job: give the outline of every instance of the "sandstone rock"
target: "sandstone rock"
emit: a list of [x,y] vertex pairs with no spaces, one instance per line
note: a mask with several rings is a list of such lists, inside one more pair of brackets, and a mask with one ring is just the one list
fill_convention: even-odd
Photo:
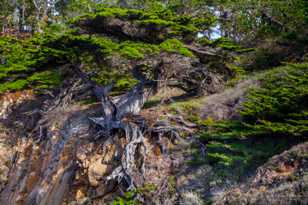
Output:
[[112,164],[112,160],[114,159],[114,155],[116,151],[115,146],[116,145],[109,145],[105,146],[102,154],[97,154],[92,157],[89,161],[88,175],[90,184],[93,186],[98,186],[100,179],[101,181],[104,176],[106,176],[111,173],[113,167]]
[[82,189],[78,189],[76,192],[75,198],[78,205],[82,205],[86,203],[85,202],[88,200],[87,196],[85,192],[86,191]]
[[6,119],[8,116],[9,112],[11,112],[14,105],[15,107],[17,106],[23,102],[27,100],[29,100],[34,99],[34,95],[32,91],[30,90],[26,90],[24,91],[19,91],[14,93],[10,93],[4,94],[0,96],[0,119]]
[[88,171],[89,177],[89,181],[92,186],[98,186],[99,182],[102,178],[104,176],[109,175],[112,170],[112,166],[104,164],[103,165],[101,161],[95,161],[97,162],[92,162],[89,167],[89,173]]
[[[2,190],[7,182],[9,177],[9,173],[14,154],[15,153],[13,148],[4,143],[0,141],[0,191]],[[0,139],[1,141],[1,137]]]

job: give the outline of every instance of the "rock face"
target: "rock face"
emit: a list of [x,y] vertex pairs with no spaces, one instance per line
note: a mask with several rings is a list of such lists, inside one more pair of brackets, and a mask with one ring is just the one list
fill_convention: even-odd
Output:
[[292,148],[292,149],[272,158],[264,165],[258,168],[255,176],[247,183],[237,188],[232,189],[228,191],[213,204],[219,205],[226,204],[237,204],[241,205],[252,204],[275,204],[279,205],[300,204],[308,204],[307,194],[308,196],[308,189],[307,185],[308,181],[308,164],[307,159],[308,147],[308,143],[303,143]]
[[[176,159],[170,159],[169,150],[173,146],[171,134],[161,132],[155,127],[149,127],[145,129],[142,138],[142,145],[138,141],[134,142],[130,135],[120,132],[109,131],[107,136],[101,134],[103,130],[91,120],[100,117],[107,108],[98,103],[90,105],[82,105],[74,96],[78,96],[86,90],[90,89],[87,93],[91,93],[91,87],[85,82],[77,77],[72,77],[72,79],[65,82],[58,92],[49,95],[37,95],[27,91],[19,93],[4,94],[1,98],[1,106],[0,163],[0,204],[64,204],[73,203],[82,204],[86,203],[97,204],[109,203],[116,196],[122,195],[131,182],[134,188],[144,189],[147,194],[138,196],[141,201],[145,201],[162,204],[163,196],[168,195],[168,178],[171,174]],[[126,111],[121,114],[121,120],[136,127],[140,121],[146,125],[146,120],[136,115],[140,109],[138,107],[143,105],[129,103],[130,109],[122,108]],[[124,106],[122,96],[118,109]],[[126,172],[120,171],[125,167]],[[136,113],[132,111],[136,109]]]
[[[19,103],[17,108],[14,102],[9,105],[9,111],[2,120],[3,126],[10,131],[8,136],[2,136],[2,139],[8,143],[12,140],[11,145],[15,156],[8,159],[9,170],[6,183],[1,192],[1,203],[14,204],[45,204],[51,200],[56,204],[60,204],[64,195],[69,187],[69,183],[74,175],[76,165],[75,156],[76,149],[75,144],[78,140],[75,136],[89,135],[89,124],[87,119],[88,115],[86,108],[73,106],[69,109],[62,106],[54,109],[42,111],[43,107],[37,107],[42,115],[44,113],[43,117],[36,117],[35,123],[28,121],[28,118],[22,118],[18,121],[15,117],[17,111],[27,109],[30,104],[35,105],[42,99],[35,99],[34,94],[30,102],[26,97],[28,93],[23,93],[16,98]],[[29,125],[38,125],[32,127],[33,133],[26,133],[22,131],[26,128],[30,129]],[[20,126],[10,129],[10,123],[13,119]],[[35,117],[35,114],[31,108],[28,115]],[[19,135],[24,133],[24,137]]]
[[11,94],[4,95],[0,97],[0,118],[3,119],[7,118],[8,112],[9,114],[11,110],[8,110],[14,107],[12,106],[17,106],[26,100],[30,100],[34,97],[32,92],[30,91],[22,91],[24,92],[9,93]]
[[4,189],[7,182],[8,182],[8,178],[10,169],[10,165],[14,157],[15,151],[15,150],[6,140],[7,137],[5,132],[5,128],[1,128],[0,154],[0,190],[2,190]]

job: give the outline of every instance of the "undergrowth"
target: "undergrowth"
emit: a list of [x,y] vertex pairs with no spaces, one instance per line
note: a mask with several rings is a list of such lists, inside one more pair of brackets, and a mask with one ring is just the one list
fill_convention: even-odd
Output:
[[221,121],[207,124],[207,129],[201,133],[201,141],[206,145],[207,157],[202,160],[196,151],[195,162],[206,162],[212,164],[218,170],[217,173],[232,176],[241,176],[249,170],[263,163],[270,157],[277,154],[293,145],[302,141],[307,140],[308,132],[308,63],[300,64],[288,64],[282,67],[278,67],[258,75],[257,78],[260,82],[260,87],[251,89],[248,93],[240,111],[241,118],[237,120]]

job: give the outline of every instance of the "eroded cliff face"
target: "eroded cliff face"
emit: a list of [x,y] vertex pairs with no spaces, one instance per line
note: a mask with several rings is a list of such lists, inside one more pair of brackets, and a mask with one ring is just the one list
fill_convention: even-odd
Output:
[[[260,84],[254,79],[240,82],[232,88],[224,90],[224,85],[231,76],[236,75],[229,64],[234,61],[234,53],[212,46],[203,46],[194,41],[195,31],[189,29],[192,25],[183,25],[169,20],[161,24],[137,11],[121,10],[120,14],[114,12],[119,10],[107,9],[107,11],[77,19],[74,23],[77,31],[58,37],[46,40],[42,47],[55,56],[47,56],[47,60],[24,73],[17,71],[12,78],[5,78],[5,90],[0,97],[0,204],[16,205],[101,204],[109,204],[121,197],[130,202],[137,201],[142,204],[170,205],[175,204],[202,204],[207,199],[214,197],[218,204],[226,204],[238,200],[229,186],[233,184],[228,181],[218,182],[212,166],[207,163],[197,166],[186,162],[193,161],[193,148],[197,148],[202,160],[206,159],[207,146],[197,138],[198,131],[209,124],[197,124],[201,121],[240,119],[239,110],[249,88],[256,88]],[[305,144],[271,161],[283,168],[287,173],[278,174],[266,167],[258,170],[256,179],[249,183],[247,193],[242,186],[235,192],[246,198],[241,204],[251,203],[250,196],[255,190],[261,191],[281,176],[284,180],[294,174],[307,184],[305,175],[297,175],[303,168],[305,173],[307,163],[302,155],[308,148]],[[61,78],[55,87],[50,87],[49,74],[42,80],[42,73],[34,74],[48,68],[49,64],[56,67]],[[187,101],[200,104],[199,108],[186,104],[186,112],[178,108],[169,109],[168,104]],[[301,157],[290,164],[284,156],[292,156],[297,149],[301,152]],[[16,92],[14,83],[21,79],[26,81],[25,87]],[[264,186],[259,186],[263,175],[268,176]],[[253,202],[257,205],[261,195],[256,194]],[[300,186],[295,179],[294,190]],[[285,185],[281,183],[274,192]],[[77,53],[77,59],[69,59]],[[264,192],[271,198],[271,192]],[[296,197],[300,192],[294,191]]]
[[[238,188],[221,190],[216,186],[212,184],[214,175],[210,166],[192,167],[183,162],[190,158],[185,151],[192,141],[177,138],[177,132],[194,133],[194,125],[177,118],[172,118],[171,114],[149,109],[142,111],[137,115],[133,113],[126,114],[121,121],[142,130],[142,138],[134,142],[136,149],[132,149],[132,138],[125,131],[113,132],[108,136],[101,135],[101,128],[91,120],[99,118],[104,115],[104,110],[100,102],[88,105],[75,101],[73,96],[78,96],[79,89],[89,87],[80,80],[74,79],[53,96],[37,95],[29,90],[2,95],[2,104],[1,127],[1,204],[109,204],[115,197],[123,195],[130,185],[142,191],[137,197],[146,204],[200,204],[203,197],[220,190],[215,199],[217,204],[227,204],[231,202],[242,204],[252,203],[257,204],[265,202],[285,204],[297,201],[301,203],[304,199],[297,199],[300,193],[304,198],[306,191],[306,162],[307,143],[293,148],[289,151],[271,159],[268,163],[258,169],[255,177],[248,183],[244,184]],[[277,200],[281,195],[285,195],[294,194],[282,201]],[[172,125],[174,130],[173,135],[167,128]],[[116,102],[118,98],[110,98]]]
[[[183,118],[171,115],[165,112],[143,112],[142,108],[147,100],[164,88],[175,87],[181,90],[181,95],[175,97],[193,96],[214,93],[221,89],[229,71],[225,64],[221,64],[221,73],[209,69],[211,60],[205,58],[223,59],[215,50],[210,53],[200,51],[198,46],[193,44],[188,48],[175,37],[192,43],[196,31],[193,25],[184,25],[170,20],[165,24],[147,19],[140,11],[118,10],[109,9],[94,16],[90,15],[77,19],[74,25],[79,32],[48,39],[40,45],[42,49],[48,47],[46,52],[55,51],[35,67],[24,73],[17,71],[14,78],[4,78],[5,85],[2,90],[8,91],[0,95],[0,204],[106,204],[128,192],[134,195],[134,199],[146,204],[174,204],[179,196],[176,192],[175,172],[184,162],[184,150],[190,145],[181,137],[193,133],[196,126],[192,123],[186,123]],[[51,76],[57,79],[58,74],[61,78],[56,87],[50,88],[49,65],[57,66],[56,74]],[[15,92],[15,85],[21,82],[25,84],[20,88],[29,87]],[[93,80],[93,74],[102,73],[98,80]],[[42,81],[48,83],[35,89]],[[78,60],[71,59],[75,51]],[[37,70],[48,70],[36,75]],[[117,88],[111,91],[112,83]],[[96,57],[83,60],[90,55]],[[39,79],[47,74],[46,79]]]
[[[148,204],[174,204],[178,197],[175,191],[174,171],[184,162],[183,151],[188,145],[179,137],[185,132],[192,133],[191,128],[196,125],[183,123],[181,119],[172,123],[167,114],[140,112],[147,99],[164,86],[146,77],[143,73],[133,70],[139,83],[125,94],[111,97],[107,91],[108,86],[104,87],[98,86],[80,72],[75,72],[73,67],[65,65],[60,69],[67,76],[58,88],[45,93],[38,93],[32,90],[27,90],[3,94],[0,101],[1,119],[1,167],[1,184],[0,204],[103,204],[112,202],[115,198],[129,191],[133,193],[138,201]],[[161,71],[157,76],[162,81],[167,78],[187,78],[190,72],[197,72],[193,66],[195,59],[175,54],[164,54],[163,60],[147,59],[150,63]],[[206,82],[200,87],[199,82],[183,84],[183,89],[207,92],[208,87],[204,84],[212,85],[209,92],[213,92],[221,86],[217,76],[216,80]],[[84,103],[82,99],[91,99],[98,98],[96,103]],[[189,73],[180,73],[185,69]],[[208,75],[209,79],[216,77]],[[177,127],[174,123],[180,123]],[[126,66],[132,67],[131,63]]]
[[[127,185],[120,178],[106,179],[121,166],[121,161],[124,156],[129,139],[122,133],[115,134],[111,137],[100,138],[95,140],[99,131],[89,117],[99,117],[102,109],[101,104],[83,105],[66,97],[58,102],[53,97],[44,100],[28,91],[13,94],[2,95],[2,110],[6,110],[1,114],[1,204],[67,204],[75,201],[80,204],[88,202],[95,204],[106,203],[127,189]],[[169,147],[173,144],[167,137],[156,137],[148,134],[143,141],[142,147],[138,147],[132,158],[132,170],[130,177],[136,187],[145,187],[150,184],[164,188],[158,189],[161,193],[157,196],[168,194],[163,186],[172,172],[172,168],[176,162],[176,158],[172,160],[168,154]],[[28,118],[17,118],[17,115],[27,114]],[[37,116],[33,111],[34,107],[41,113]],[[42,111],[45,102],[51,104]],[[156,196],[155,192],[146,197]],[[133,121],[128,115],[126,120]],[[12,122],[16,127],[10,127]],[[30,128],[33,132],[27,132]],[[167,150],[162,150],[162,146]]]

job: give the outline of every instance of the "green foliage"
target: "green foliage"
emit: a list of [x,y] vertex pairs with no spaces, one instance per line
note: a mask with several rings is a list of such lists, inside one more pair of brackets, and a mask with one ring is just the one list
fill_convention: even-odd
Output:
[[113,82],[115,83],[113,91],[113,94],[118,94],[124,92],[122,91],[126,91],[136,85],[138,81],[136,79],[135,80],[131,74],[123,72],[116,70],[103,69],[94,77],[91,79],[93,80],[99,84],[104,85],[105,85],[109,84]]
[[189,49],[185,47],[183,43],[176,39],[169,39],[160,44],[160,45],[162,49],[168,52],[172,52],[181,54],[185,56],[192,57],[193,55],[193,54]]
[[258,78],[261,82],[261,87],[250,90],[246,97],[248,99],[242,104],[241,115],[243,119],[237,122],[218,123],[213,130],[204,135],[204,137],[209,138],[231,139],[234,138],[246,138],[252,136],[277,136],[304,137],[307,133],[307,115],[308,106],[307,102],[308,96],[308,66],[307,62],[302,64],[290,64],[283,67],[279,67],[259,75]]
[[58,71],[56,70],[47,70],[49,71],[37,72],[35,73],[31,76],[27,78],[28,82],[35,86],[37,88],[49,88],[54,87],[59,85],[61,81],[61,77]]
[[229,140],[224,140],[218,139],[211,141],[207,144],[207,154],[206,161],[210,164],[214,165],[214,168],[221,174],[227,176],[239,177],[242,176],[249,171],[257,167],[261,164],[265,162],[268,158],[276,154],[281,152],[291,146],[293,142],[286,138],[281,139],[278,141],[272,138],[268,137],[269,138],[255,138],[236,140],[237,139]]
[[241,112],[241,119],[222,122],[217,122],[209,124],[207,130],[201,134],[201,139],[207,142],[207,156],[206,160],[222,171],[227,168],[241,173],[264,162],[267,158],[284,150],[291,145],[303,140],[308,136],[308,64],[305,63],[301,64],[289,64],[285,66],[276,68],[258,75],[261,86],[258,88],[251,89],[246,96],[246,100],[242,105]]
[[127,18],[129,19],[134,18],[146,18],[150,15],[141,10],[135,9],[128,9],[116,7],[110,7],[112,8],[105,7],[101,7],[96,9],[96,16],[107,17],[112,17]]
[[128,46],[123,47],[120,51],[121,55],[129,58],[136,59],[143,59],[144,57],[145,56],[136,49],[136,48]]
[[233,64],[227,64],[228,68],[232,71],[233,74],[234,72],[235,77],[237,77],[242,76],[246,74],[246,72],[244,68]]
[[233,63],[226,63],[226,65],[228,68],[232,73],[232,78],[227,82],[227,86],[233,87],[235,85],[241,80],[245,78],[247,73],[246,68],[242,67],[240,63],[241,59],[240,57],[235,57]]
[[3,75],[4,74],[11,72],[28,70],[26,69],[35,63],[35,60],[33,59],[34,55],[32,54],[38,51],[34,46],[29,46],[25,47],[23,43],[23,42],[16,40],[18,39],[9,38],[5,38],[5,37],[0,39],[1,57],[2,58],[4,63],[0,65],[0,71]]
[[126,41],[119,44],[118,50],[120,54],[121,55],[130,59],[143,59],[145,54],[150,55],[154,54],[158,54],[160,52],[160,48],[157,46],[152,44],[148,44],[139,42],[137,42]]
[[56,71],[45,71],[43,72],[39,72],[35,73],[31,76],[25,79],[18,79],[13,81],[9,81],[2,84],[0,88],[0,93],[2,93],[8,91],[15,91],[24,89],[30,87],[45,89],[60,85],[60,78],[61,80],[59,73]]
[[[148,55],[158,54],[162,51],[171,52],[176,52],[188,56],[192,56],[191,52],[179,41],[174,39],[165,42],[161,45],[152,44],[135,41],[115,41],[110,38],[94,35],[78,34],[74,29],[67,29],[64,25],[54,24],[44,30],[46,33],[34,36],[25,40],[19,40],[14,38],[0,37],[0,55],[2,63],[0,66],[0,80],[3,84],[0,92],[22,89],[27,87],[48,88],[59,84],[60,76],[46,74],[45,71],[50,71],[50,67],[61,65],[67,63],[83,63],[88,71],[96,67],[100,67],[106,70],[100,70],[94,78],[98,83],[106,84],[112,81],[116,81],[115,92],[122,92],[132,87],[137,81],[126,71],[120,71],[115,70],[111,72],[107,69],[100,66],[101,63],[97,57],[102,55],[101,62],[104,58],[117,54],[123,58],[129,60],[142,60]],[[127,10],[127,15],[137,15],[139,12],[131,10]],[[120,9],[114,9],[113,12],[117,13],[123,10]],[[38,70],[44,73],[37,73]]]
[[226,0],[221,3],[221,6],[231,10],[234,21],[228,25],[229,29],[236,27],[238,34],[242,35],[248,39],[253,39],[257,37],[279,36],[284,35],[285,32],[295,32],[299,36],[304,37],[307,33],[307,1],[305,0],[280,1],[274,0],[270,1],[254,0],[249,1],[241,0]]
[[156,19],[150,19],[142,20],[138,21],[139,24],[144,25],[149,25],[164,26],[170,26],[175,25],[175,22],[171,21],[169,21],[161,19],[158,19],[154,18]]
[[144,25],[149,26],[148,30],[149,29],[153,26],[156,26],[157,28],[162,27],[168,27],[172,29],[172,33],[171,31],[169,37],[176,36],[180,36],[183,34],[187,34],[194,33],[198,30],[197,29],[193,24],[189,24],[183,25],[173,21],[155,18],[156,19],[151,19],[141,20],[137,21],[139,25]]
[[30,86],[45,88],[51,87],[59,84],[59,76],[55,71],[50,71],[34,73],[36,69],[45,66],[52,61],[55,62],[57,58],[61,58],[64,52],[51,48],[43,46],[41,38],[34,37],[30,39],[24,40],[19,40],[12,38],[6,38],[4,37],[0,39],[0,53],[2,61],[3,62],[0,66],[0,80],[3,83],[0,90],[0,93],[7,91],[11,91],[23,89]]
[[0,65],[0,73],[7,73],[14,72],[14,73],[22,71],[23,72],[40,64],[46,63],[58,57],[60,57],[65,53],[63,52],[49,47],[45,47],[43,44],[42,37],[35,37],[25,40],[19,40],[12,38],[6,38],[4,37],[0,39],[0,48],[1,56],[4,62],[4,63]]
[[[105,56],[109,56],[118,53],[123,57],[128,59],[137,60],[143,59],[146,55],[150,55],[157,54],[161,51],[173,52],[181,54],[187,56],[192,57],[193,55],[184,45],[182,42],[176,39],[169,39],[158,45],[140,42],[130,41],[126,41],[120,42],[112,41],[110,38],[98,36],[90,36],[85,34],[81,35],[76,35],[68,34],[63,36],[53,41],[49,41],[48,45],[57,48],[55,49],[67,50],[67,52],[71,52],[73,48],[77,55],[84,50],[101,52],[100,53]],[[66,49],[69,48],[70,50]]]
[[201,37],[203,38],[198,39],[198,43],[204,46],[218,47],[228,51],[234,51],[238,53],[243,53],[253,51],[256,49],[250,48],[246,48],[233,41],[230,39],[223,37],[219,38],[215,40],[210,40],[206,37]]
[[212,45],[213,41],[209,40],[208,38],[204,36],[205,37],[198,38],[197,41],[200,45],[205,46],[207,46]]
[[213,41],[212,44],[214,46],[220,47],[220,48],[231,51],[235,51],[239,53],[247,52],[255,50],[252,48],[243,48],[242,46],[227,38],[222,37],[218,39]]
[[128,59],[137,60],[143,59],[147,55],[158,54],[160,50],[159,46],[142,42],[128,41],[119,42],[111,40],[110,38],[100,36],[81,34],[83,35],[79,35],[68,33],[56,39],[52,40],[48,42],[48,46],[67,51],[67,53],[71,52],[75,53],[75,55],[79,56],[81,52],[89,51],[99,53],[105,57],[110,56],[116,53],[120,54],[123,57]]
[[129,20],[131,24],[132,23],[138,27],[147,29],[148,30],[159,30],[164,31],[164,39],[174,37],[181,37],[190,35],[194,35],[198,30],[202,30],[206,28],[215,22],[215,18],[210,15],[205,16],[204,18],[200,17],[192,17],[188,15],[178,15],[170,10],[166,8],[162,9],[146,10],[129,9],[121,8],[108,8],[104,7],[104,8],[97,9],[97,12],[84,15],[71,20],[72,24],[78,25],[78,22],[85,20],[93,20],[91,21],[106,19],[111,17],[125,20]]
[[[247,97],[248,101],[243,104],[244,109],[240,112],[246,122],[251,122],[260,121],[260,125],[266,124],[265,122],[279,123],[280,122],[296,126],[303,123],[299,121],[296,123],[292,123],[291,121],[296,115],[299,120],[302,116],[305,120],[303,111],[305,111],[308,107],[307,101],[308,97],[308,66],[307,62],[302,64],[290,64],[286,66],[277,68],[267,72],[259,77],[261,81],[262,87],[258,89],[254,89],[250,91]],[[289,133],[293,135],[300,135],[305,133],[300,131],[298,132]]]
[[136,194],[136,191],[128,191],[130,192],[126,192],[124,197],[117,197],[112,203],[112,205],[136,205],[141,204],[136,200],[134,199]]
[[[64,35],[66,33],[70,32],[70,29],[66,24],[62,23],[54,23],[52,24],[51,24],[45,27],[43,32],[44,34],[54,38],[54,37]],[[37,36],[41,34],[36,34]]]
[[0,93],[4,92],[8,90],[14,91],[23,89],[24,88],[28,85],[28,81],[26,80],[16,80],[16,81],[5,83],[1,85],[0,89]]
[[[185,14],[179,15],[170,9],[161,5],[160,3],[158,7],[153,8],[144,10],[140,9],[131,9],[112,7],[114,8],[109,8],[103,7],[97,10],[96,14],[91,14],[80,17],[82,20],[89,17],[93,19],[94,18],[99,16],[102,17],[114,17],[138,21],[142,24],[152,24],[166,26],[176,26],[180,27],[189,31],[194,31],[198,28],[209,26],[214,23],[216,19],[211,15],[209,14],[203,17],[193,17]],[[75,22],[79,20],[76,18]],[[172,27],[175,28],[177,27]]]
[[187,101],[183,101],[175,102],[170,105],[171,110],[176,111],[179,109],[179,110],[184,112],[187,113],[195,113],[192,111],[198,110],[202,105],[202,98],[194,98]]
[[222,37],[212,42],[213,45],[217,45],[217,46],[227,50],[237,50],[241,48],[240,46],[233,42],[229,39]]
[[142,204],[137,200],[135,199],[137,194],[146,194],[144,195],[150,194],[150,193],[155,191],[158,188],[153,184],[144,184],[143,187],[138,188],[134,190],[126,192],[124,196],[122,197],[118,197],[114,200],[112,204],[115,205],[137,205]]

